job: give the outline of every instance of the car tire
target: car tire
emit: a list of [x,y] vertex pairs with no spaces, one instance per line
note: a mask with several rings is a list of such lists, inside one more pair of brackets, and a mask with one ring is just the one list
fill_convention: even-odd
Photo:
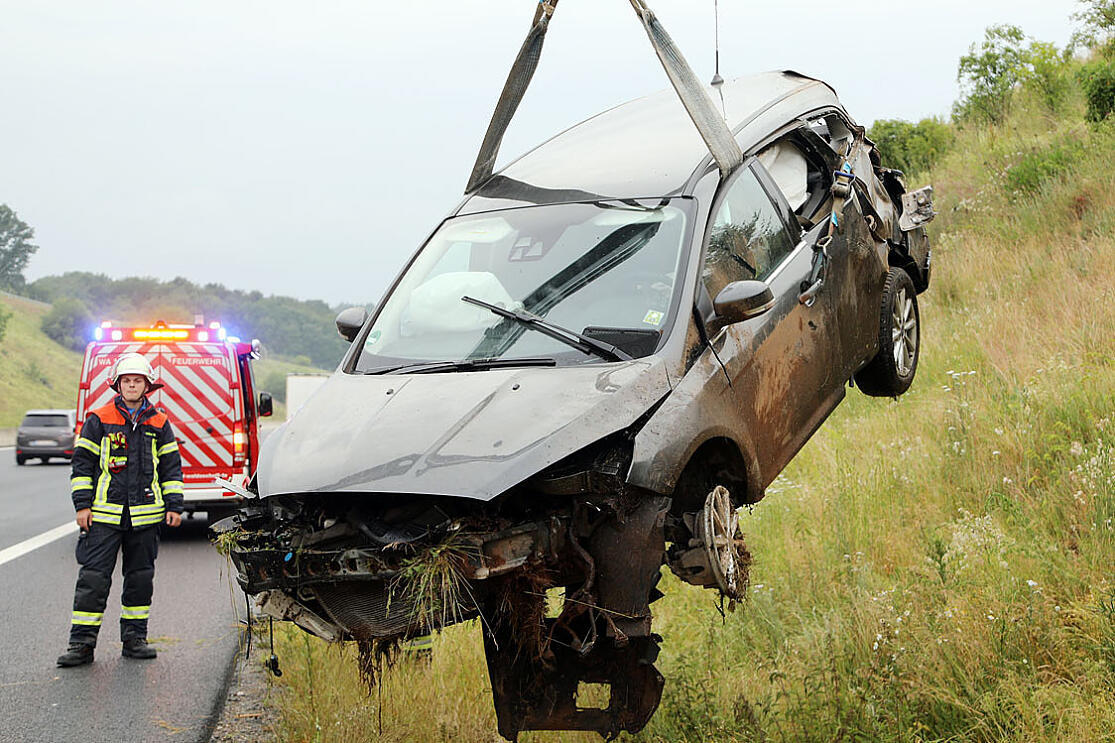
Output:
[[21,466],[25,465],[26,461],[24,457],[20,455],[16,455],[16,465]]
[[908,390],[915,376],[920,352],[920,317],[914,284],[909,275],[901,268],[891,268],[887,276],[882,297],[879,325],[879,349],[875,357],[855,375],[855,383],[865,395],[880,397],[897,397]]

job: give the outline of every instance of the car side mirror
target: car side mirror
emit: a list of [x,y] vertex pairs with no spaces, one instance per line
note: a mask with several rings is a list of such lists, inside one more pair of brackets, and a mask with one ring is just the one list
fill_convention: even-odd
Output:
[[273,399],[271,394],[266,392],[259,393],[258,408],[258,413],[260,417],[270,417],[273,413]]
[[351,307],[340,312],[335,321],[338,332],[345,340],[351,343],[359,332],[368,318],[368,314],[366,309],[362,307]]
[[719,292],[714,300],[715,324],[717,330],[725,326],[741,322],[761,315],[774,306],[774,297],[770,287],[762,281],[752,280],[744,280],[729,283]]

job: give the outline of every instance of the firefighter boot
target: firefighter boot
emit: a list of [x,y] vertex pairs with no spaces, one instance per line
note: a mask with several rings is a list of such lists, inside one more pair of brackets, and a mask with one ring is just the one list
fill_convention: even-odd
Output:
[[149,645],[145,639],[139,638],[134,638],[123,641],[122,654],[123,657],[138,659],[153,659],[157,657],[157,651]]
[[72,667],[87,664],[92,662],[94,658],[94,649],[92,645],[77,643],[72,643],[69,647],[66,653],[58,657],[57,664],[60,667]]

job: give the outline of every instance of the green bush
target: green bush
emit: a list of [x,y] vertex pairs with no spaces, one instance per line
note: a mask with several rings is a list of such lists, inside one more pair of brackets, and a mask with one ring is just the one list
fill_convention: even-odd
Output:
[[2,341],[6,331],[8,323],[13,313],[0,306],[0,341]]
[[64,347],[79,351],[83,349],[89,339],[89,330],[96,323],[86,307],[80,300],[65,297],[56,301],[49,312],[42,319],[41,328],[44,334]]
[[1083,66],[1077,74],[1084,92],[1087,108],[1086,117],[1089,121],[1100,122],[1107,118],[1115,109],[1115,62],[1105,59],[1100,59]]
[[1069,71],[1071,54],[1060,52],[1054,44],[1029,39],[1019,27],[1011,25],[997,25],[986,28],[984,40],[978,45],[973,44],[959,62],[957,80],[961,84],[962,96],[954,105],[953,113],[955,120],[997,124],[1004,121],[1009,113],[1017,91],[1023,88],[1033,92],[1051,112],[1059,112],[1068,100],[1072,89]]
[[1083,142],[1074,138],[1067,138],[1054,143],[1044,150],[1035,151],[1025,154],[1020,161],[1006,172],[1006,184],[1008,191],[1018,195],[1032,196],[1037,194],[1044,183],[1072,171],[1086,156],[1087,150]]
[[900,170],[907,174],[919,173],[928,170],[950,147],[954,138],[953,129],[947,124],[935,118],[926,118],[916,124],[900,120],[877,120],[868,132],[869,138],[877,144],[883,166]]

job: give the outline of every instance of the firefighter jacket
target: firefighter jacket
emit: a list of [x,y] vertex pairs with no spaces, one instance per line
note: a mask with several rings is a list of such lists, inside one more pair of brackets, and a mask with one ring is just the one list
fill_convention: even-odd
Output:
[[90,412],[75,443],[71,482],[73,502],[76,510],[92,508],[92,521],[120,528],[126,504],[132,528],[139,528],[161,523],[167,511],[182,513],[183,506],[181,463],[178,445],[166,414],[156,411],[144,398],[133,420],[129,416],[121,396],[117,395],[112,403]]

